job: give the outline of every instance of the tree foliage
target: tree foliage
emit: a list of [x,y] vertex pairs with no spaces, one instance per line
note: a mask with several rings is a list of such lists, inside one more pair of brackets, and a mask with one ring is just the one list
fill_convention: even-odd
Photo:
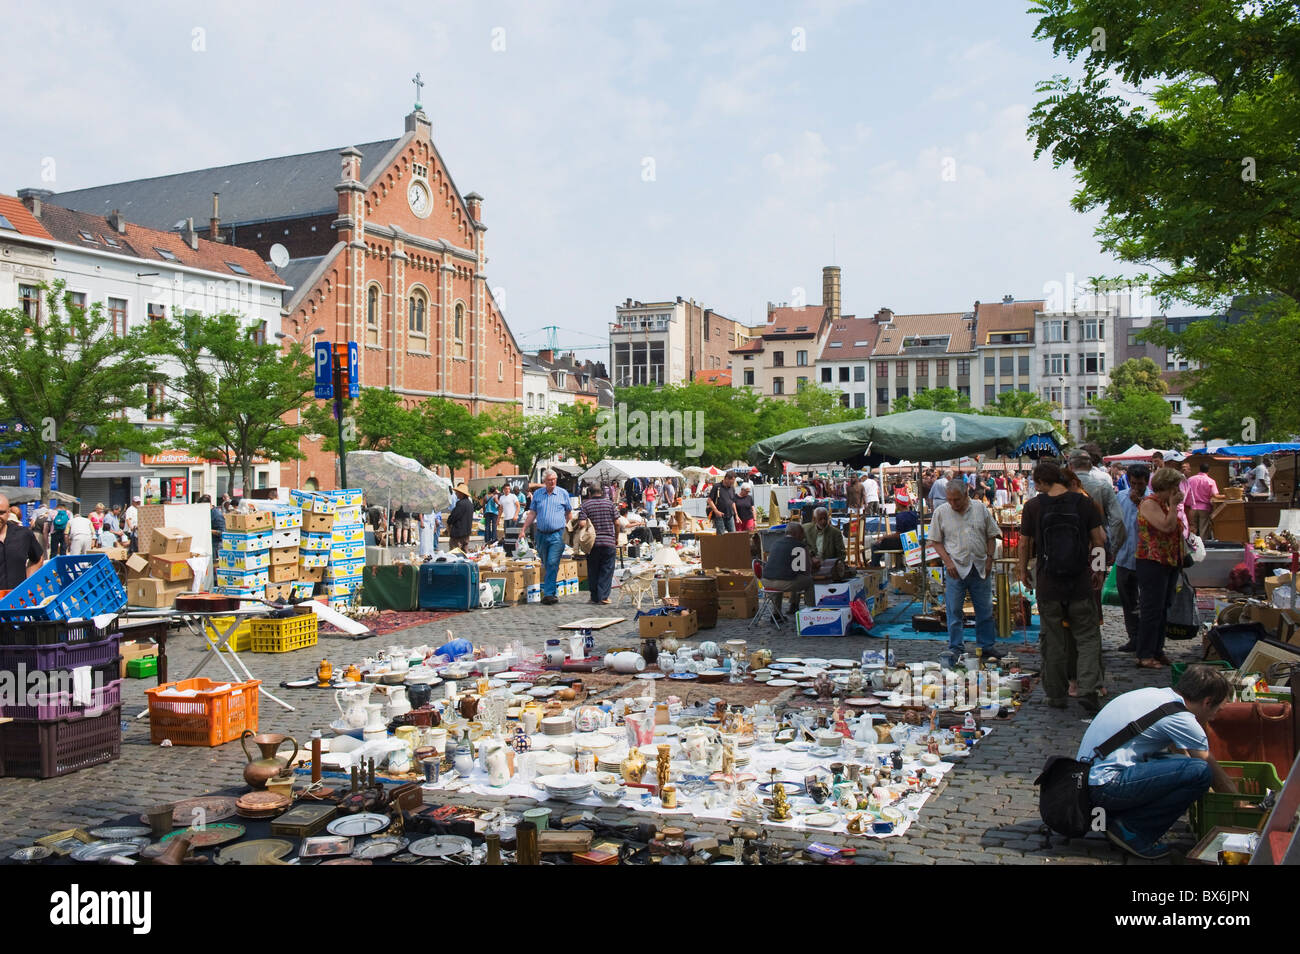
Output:
[[[388,451],[412,458],[427,467],[440,467],[455,470],[490,453],[491,445],[485,434],[484,421],[459,402],[439,397],[431,397],[409,406],[399,393],[383,388],[362,388],[359,399],[343,402],[345,450],[358,449]],[[333,417],[332,404],[311,403],[304,415],[311,432],[322,434],[325,452],[338,453],[338,426]]]
[[6,449],[6,457],[36,460],[42,468],[42,500],[47,498],[59,454],[68,456],[72,467],[72,494],[79,495],[80,477],[91,460],[98,456],[111,457],[125,450],[148,452],[154,449],[161,432],[137,427],[126,420],[127,411],[143,407],[151,373],[150,348],[146,334],[138,329],[118,336],[100,301],[85,308],[71,302],[61,281],[41,288],[43,309],[35,322],[20,309],[0,309],[0,417],[14,423],[7,438],[18,446]]
[[1181,427],[1172,423],[1172,407],[1161,395],[1149,390],[1138,389],[1123,391],[1109,390],[1095,405],[1097,418],[1089,427],[1088,436],[1099,444],[1106,453],[1115,453],[1125,450],[1133,444],[1149,447],[1183,450],[1189,445],[1188,437]]
[[889,413],[898,413],[914,410],[931,410],[943,412],[972,413],[972,405],[969,397],[952,388],[942,387],[923,390],[915,394],[897,398],[892,405]]
[[1144,357],[1130,359],[1113,368],[1110,374],[1108,390],[1118,393],[1132,391],[1144,391],[1162,395],[1168,393],[1168,385],[1162,377],[1159,368],[1152,359]]
[[1042,420],[1056,420],[1062,409],[1058,403],[1042,399],[1035,393],[1028,391],[1012,390],[999,393],[994,402],[979,409],[979,413],[986,415],[1037,419]]

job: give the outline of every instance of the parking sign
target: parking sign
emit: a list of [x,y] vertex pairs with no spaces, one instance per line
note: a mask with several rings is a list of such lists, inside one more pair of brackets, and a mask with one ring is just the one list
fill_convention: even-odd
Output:
[[348,398],[353,399],[359,398],[358,357],[358,344],[354,341],[348,341]]
[[332,355],[330,343],[325,341],[316,341],[314,348],[315,388],[315,398],[320,399],[329,399],[333,397],[332,369]]

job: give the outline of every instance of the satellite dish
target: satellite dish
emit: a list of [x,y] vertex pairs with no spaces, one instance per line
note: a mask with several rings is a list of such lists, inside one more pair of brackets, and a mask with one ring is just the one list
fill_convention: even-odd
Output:
[[269,253],[272,264],[278,268],[282,268],[288,265],[290,260],[290,255],[286,247],[283,244],[277,243],[271,246]]

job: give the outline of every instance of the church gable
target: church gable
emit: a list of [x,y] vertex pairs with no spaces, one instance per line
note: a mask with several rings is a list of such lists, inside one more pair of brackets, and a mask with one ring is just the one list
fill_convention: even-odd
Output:
[[402,141],[396,157],[385,166],[375,170],[364,184],[366,189],[364,213],[367,222],[381,226],[396,226],[413,235],[432,241],[442,240],[466,250],[475,248],[474,224],[468,204],[461,195],[432,143],[416,133]]

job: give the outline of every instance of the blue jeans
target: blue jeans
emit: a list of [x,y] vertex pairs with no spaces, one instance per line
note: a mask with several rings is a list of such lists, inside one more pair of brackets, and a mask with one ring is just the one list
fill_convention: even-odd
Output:
[[964,580],[948,573],[945,582],[945,606],[948,620],[949,638],[949,651],[961,654],[964,650],[964,621],[962,609],[965,596],[968,592],[975,610],[977,646],[986,651],[993,649],[995,641],[992,600],[992,576],[981,578],[977,567],[973,565]]
[[484,538],[485,546],[489,546],[496,542],[497,513],[484,513]]
[[616,558],[616,548],[608,545],[595,545],[588,555],[588,582],[591,601],[594,603],[609,599],[611,590]]
[[542,590],[543,596],[552,597],[556,596],[558,566],[563,554],[564,546],[562,530],[547,532],[538,531],[536,535],[536,548],[544,563],[544,576],[542,584]]
[[1198,758],[1171,756],[1138,763],[1123,769],[1121,773],[1105,785],[1089,785],[1093,805],[1106,810],[1108,824],[1118,820],[1134,837],[1135,847],[1144,849],[1156,843],[1188,808],[1210,789],[1213,773],[1208,762]]

